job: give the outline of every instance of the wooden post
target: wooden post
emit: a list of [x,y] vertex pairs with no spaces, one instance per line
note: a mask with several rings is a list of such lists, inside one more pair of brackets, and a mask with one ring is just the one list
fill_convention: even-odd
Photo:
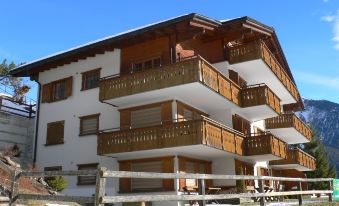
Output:
[[98,172],[96,176],[96,185],[95,202],[95,206],[103,206],[105,205],[101,203],[102,199],[105,195],[106,178],[102,177],[104,172],[108,169],[104,167],[98,167]]
[[[199,195],[205,195],[205,190],[206,192],[205,187],[205,180],[203,179],[198,179],[198,185]],[[205,200],[201,200],[200,202],[199,200],[199,206],[204,206],[206,205],[206,201]]]
[[[298,195],[298,199],[299,205],[302,205],[302,195]],[[302,191],[302,182],[298,182],[298,191]]]
[[[333,191],[333,186],[332,181],[331,179],[328,183],[328,190],[329,190]],[[329,202],[332,202],[333,200],[333,194],[331,193],[327,194],[329,195]]]
[[[259,193],[264,193],[264,180],[258,180],[259,189]],[[260,202],[260,206],[266,206],[265,197],[260,197],[260,201],[258,202]]]
[[16,202],[18,190],[18,177],[19,171],[15,170],[13,172],[12,170],[11,177],[11,190],[10,195],[9,206],[16,206]]

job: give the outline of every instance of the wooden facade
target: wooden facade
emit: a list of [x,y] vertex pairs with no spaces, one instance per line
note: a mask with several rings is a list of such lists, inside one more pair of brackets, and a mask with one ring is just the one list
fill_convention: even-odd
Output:
[[282,114],[276,117],[270,118],[265,120],[266,129],[270,129],[289,128],[295,128],[295,129],[309,140],[311,140],[313,136],[312,131],[302,120],[293,113],[289,113],[291,114]]

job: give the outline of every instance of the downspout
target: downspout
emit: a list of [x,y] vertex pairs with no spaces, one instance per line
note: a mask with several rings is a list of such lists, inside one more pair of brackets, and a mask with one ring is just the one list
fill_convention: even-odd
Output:
[[41,83],[36,80],[35,81],[38,85],[38,94],[36,106],[36,114],[35,129],[34,146],[33,167],[35,168],[36,159],[37,155],[37,148],[38,136],[39,124],[40,108],[41,89]]

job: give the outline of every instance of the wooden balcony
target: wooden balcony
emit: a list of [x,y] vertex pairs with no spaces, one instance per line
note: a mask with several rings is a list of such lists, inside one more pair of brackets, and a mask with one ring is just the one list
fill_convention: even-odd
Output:
[[[265,83],[277,94],[278,94],[283,104],[295,103],[299,98],[299,94],[296,86],[291,79],[287,74],[285,70],[278,61],[263,41],[254,41],[242,45],[238,45],[230,48],[229,51],[229,55],[228,59],[233,68],[249,83],[254,84],[261,83]],[[269,72],[264,68],[268,68],[271,72]],[[274,81],[276,78],[278,82]],[[271,77],[275,76],[274,79]]]
[[267,118],[267,116],[275,116],[281,113],[281,109],[280,100],[277,96],[267,85],[263,84],[253,85],[241,89],[241,96],[242,110],[241,108],[238,113],[245,117],[251,121],[261,120]]
[[245,139],[246,156],[251,156],[253,160],[260,161],[266,161],[275,159],[279,159],[286,158],[286,152],[287,144],[283,141],[273,135],[274,134],[268,133],[258,133],[256,134],[251,134],[251,136],[246,138]]
[[[182,146],[187,146],[202,145],[206,146],[233,154],[242,155],[244,154],[243,141],[244,136],[240,133],[234,130],[207,118],[204,119],[198,120],[177,122],[142,128],[103,132],[99,133],[98,140],[97,151],[99,155],[106,155],[139,151],[160,149],[164,152],[166,148],[182,147],[182,150],[176,150],[180,152],[188,152],[192,150]],[[193,148],[193,151],[201,154],[201,149]],[[205,147],[206,151],[209,148]]]
[[[124,106],[124,105],[154,101],[161,99],[168,99],[179,98],[190,104],[205,110],[206,111],[228,108],[237,109],[241,115],[251,121],[273,117],[280,113],[280,99],[265,85],[257,85],[241,89],[238,85],[222,74],[215,68],[200,56],[197,56],[172,64],[149,70],[123,75],[104,78],[100,81],[100,101],[104,101],[119,106]],[[200,98],[202,93],[205,98]],[[256,106],[257,108],[249,109]]]
[[294,114],[283,114],[276,117],[270,118],[265,120],[266,129],[277,136],[285,141],[289,144],[293,144],[309,142],[312,138],[313,135],[311,129],[299,118]]
[[296,169],[300,171],[311,171],[316,169],[316,167],[315,158],[301,150],[302,149],[296,148],[298,149],[292,149],[288,150],[286,159],[270,161],[269,163],[272,168],[285,169]]

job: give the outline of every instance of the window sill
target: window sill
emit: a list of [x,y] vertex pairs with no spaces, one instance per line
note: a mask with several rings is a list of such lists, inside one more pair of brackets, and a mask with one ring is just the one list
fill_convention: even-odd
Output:
[[51,146],[62,145],[66,142],[62,142],[60,143],[48,144],[44,144],[44,146]]
[[162,192],[175,192],[175,189],[171,189],[165,190],[162,188],[155,189],[157,188],[153,189],[148,189],[134,190],[126,192],[124,191],[119,191],[118,193],[122,194],[133,193],[147,193]]
[[96,185],[95,181],[94,183],[79,183],[78,181],[77,186],[89,186]]

